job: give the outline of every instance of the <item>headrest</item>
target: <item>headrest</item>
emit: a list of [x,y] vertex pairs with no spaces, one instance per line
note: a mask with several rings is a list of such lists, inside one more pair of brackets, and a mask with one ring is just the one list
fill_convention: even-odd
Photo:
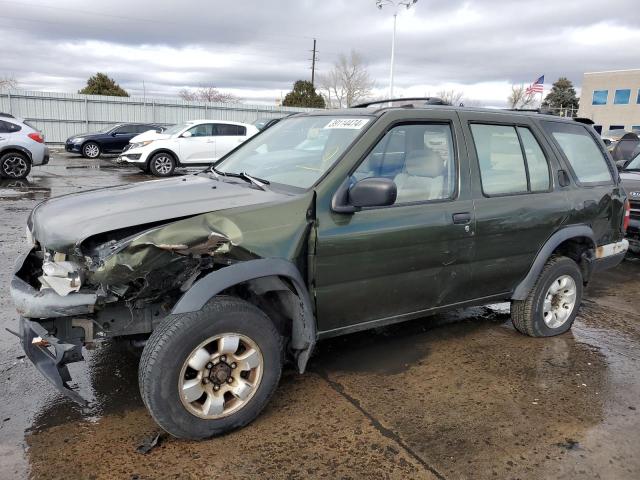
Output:
[[416,150],[408,153],[405,162],[405,170],[408,175],[415,176],[435,178],[444,175],[445,171],[445,166],[443,158],[431,149],[424,149],[422,150]]

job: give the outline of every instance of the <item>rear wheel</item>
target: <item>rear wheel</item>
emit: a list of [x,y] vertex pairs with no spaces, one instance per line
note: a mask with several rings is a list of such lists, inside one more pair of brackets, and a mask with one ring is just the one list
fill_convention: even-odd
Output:
[[26,155],[18,152],[10,152],[0,156],[0,177],[14,179],[23,179],[30,173],[31,167],[31,162]]
[[582,299],[583,289],[583,280],[580,268],[572,259],[562,256],[553,256],[547,262],[534,286],[526,299],[521,301],[513,301],[511,308],[512,322],[518,331],[529,336],[544,337],[558,335],[567,331],[571,328],[577,314]]
[[260,310],[251,304],[233,297],[220,296],[213,299],[200,311],[169,317],[153,332],[144,349],[139,367],[139,380],[142,398],[155,421],[165,430],[176,437],[194,439],[208,438],[246,425],[258,415],[269,401],[279,381],[282,365],[282,338],[269,318]]
[[87,158],[93,159],[99,157],[101,152],[100,147],[97,143],[93,142],[86,142],[82,148],[82,155]]
[[174,171],[176,166],[176,162],[173,156],[168,153],[162,152],[154,155],[151,159],[149,163],[149,168],[152,174],[156,176],[166,177],[172,175],[173,171]]

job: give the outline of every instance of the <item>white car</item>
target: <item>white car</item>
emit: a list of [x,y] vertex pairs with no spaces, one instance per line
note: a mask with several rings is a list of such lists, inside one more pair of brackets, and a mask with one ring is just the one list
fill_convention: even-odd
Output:
[[253,125],[228,121],[202,120],[194,120],[173,126],[161,133],[151,132],[146,132],[132,139],[129,146],[118,158],[118,162],[125,162],[137,166],[145,172],[150,172],[154,175],[163,177],[170,176],[177,166],[205,165],[213,163],[249,138],[258,133],[258,129]]

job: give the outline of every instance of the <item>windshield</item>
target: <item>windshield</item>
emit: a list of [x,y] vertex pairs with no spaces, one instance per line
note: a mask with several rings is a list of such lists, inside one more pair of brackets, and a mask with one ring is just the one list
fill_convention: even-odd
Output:
[[625,170],[640,170],[640,151],[630,162],[625,168]]
[[226,173],[245,173],[260,179],[306,189],[310,187],[330,168],[367,124],[371,121],[371,117],[351,117],[307,116],[282,120],[245,144],[215,166],[218,171]]
[[183,123],[175,125],[169,127],[161,133],[164,133],[162,134],[172,135],[176,134],[180,132],[184,129],[191,125],[191,123]]

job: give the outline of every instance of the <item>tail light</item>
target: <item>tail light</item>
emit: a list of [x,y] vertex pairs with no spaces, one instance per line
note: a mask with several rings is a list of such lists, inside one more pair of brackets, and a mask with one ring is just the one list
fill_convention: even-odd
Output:
[[625,210],[623,224],[623,232],[627,233],[626,232],[630,222],[630,218],[631,208],[629,200],[625,200]]
[[39,143],[44,143],[44,136],[39,132],[33,132],[35,133],[30,133],[29,132],[28,137],[35,141]]

